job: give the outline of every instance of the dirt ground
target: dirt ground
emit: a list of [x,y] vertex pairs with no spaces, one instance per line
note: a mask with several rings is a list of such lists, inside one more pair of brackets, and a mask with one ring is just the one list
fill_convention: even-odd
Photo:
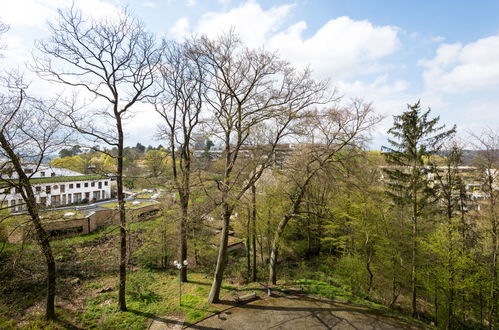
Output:
[[298,329],[302,330],[325,329],[422,329],[416,326],[390,316],[385,315],[380,311],[322,299],[303,296],[282,296],[280,297],[259,300],[237,307],[231,308],[219,314],[215,315],[189,327],[189,329],[235,329],[239,330],[250,329]]

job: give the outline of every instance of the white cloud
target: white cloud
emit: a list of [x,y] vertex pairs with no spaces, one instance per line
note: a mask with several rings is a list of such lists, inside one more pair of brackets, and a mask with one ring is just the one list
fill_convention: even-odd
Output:
[[195,0],[186,0],[186,5],[189,7],[195,6],[197,1]]
[[440,36],[435,36],[437,37],[433,37],[432,36],[431,41],[436,42],[442,42],[446,39],[444,37]]
[[226,12],[211,12],[204,14],[196,27],[196,32],[205,34],[211,37],[215,37],[228,31],[232,26],[249,47],[258,47],[265,45],[271,33],[275,33],[281,27],[294,5],[285,5],[273,7],[267,10],[263,10],[259,4],[255,0],[250,0],[240,6],[232,9]]
[[[302,67],[310,65],[318,76],[339,79],[350,77],[357,74],[367,74],[380,71],[384,67],[380,61],[384,57],[393,53],[399,48],[398,28],[391,26],[375,26],[368,21],[359,21],[353,20],[348,17],[340,17],[330,20],[309,37],[303,36],[308,28],[306,21],[300,21],[286,27],[286,23],[295,5],[289,4],[272,7],[265,11],[255,0],[249,0],[239,6],[226,11],[206,13],[193,28],[195,32],[213,37],[234,28],[246,45],[253,47],[262,47],[278,50],[283,58],[290,60],[293,64]],[[171,34],[178,38],[190,32],[185,18],[176,22],[175,26],[171,30]]]
[[157,7],[156,3],[148,1],[144,2],[143,5],[144,7],[155,8]]
[[189,27],[190,29],[190,25],[189,20],[187,17],[183,17],[176,21],[173,27],[169,30],[169,34],[171,38],[179,40],[187,36],[190,32]]
[[[72,0],[7,0],[2,2],[2,10],[0,14],[0,19],[13,26],[22,27],[43,27],[48,19],[54,18],[58,8],[69,8],[73,2]],[[113,5],[107,2],[100,0],[75,0],[74,2],[76,7],[81,9],[84,13],[95,17],[108,15],[116,12],[117,8]]]
[[407,103],[416,102],[418,98],[409,92],[410,85],[409,81],[399,80],[392,82],[387,75],[383,75],[370,82],[366,82],[358,80],[352,82],[344,81],[338,81],[336,84],[339,94],[348,97],[356,97],[360,98],[366,102],[372,102],[377,114],[384,116],[384,118],[376,128],[373,134],[373,147],[378,148],[385,143],[386,133],[393,123],[393,115],[399,114],[404,111]]
[[340,17],[329,21],[309,38],[304,38],[303,33],[307,28],[306,22],[302,21],[293,25],[286,30],[272,37],[269,42],[272,48],[278,49],[284,57],[289,57],[292,61],[301,65],[309,65],[322,76],[337,78],[342,78],[358,74],[377,72],[382,67],[379,60],[399,49],[398,28],[390,26],[377,27],[366,21],[356,21],[346,17]]
[[54,8],[48,5],[45,1],[33,0],[8,0],[2,4],[2,10],[0,14],[0,18],[8,24],[12,26],[21,26],[30,27],[43,25],[48,18],[55,14]]
[[430,60],[424,60],[420,61],[421,65],[427,69],[423,74],[427,88],[432,90],[436,90],[449,93],[460,93],[466,91],[490,90],[499,88],[499,35],[482,38],[475,42],[464,45],[461,43],[439,45],[436,56]]

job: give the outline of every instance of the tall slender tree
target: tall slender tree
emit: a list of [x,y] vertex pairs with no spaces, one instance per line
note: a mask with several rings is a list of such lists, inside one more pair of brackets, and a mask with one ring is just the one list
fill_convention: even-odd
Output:
[[490,302],[490,306],[488,315],[489,327],[491,329],[495,328],[499,323],[499,283],[498,279],[499,267],[498,263],[499,243],[499,227],[498,216],[499,212],[498,208],[499,202],[499,136],[498,132],[490,128],[486,128],[478,135],[473,135],[475,148],[479,150],[477,158],[475,160],[476,165],[480,171],[480,178],[482,182],[482,189],[486,195],[484,208],[481,212],[484,218],[488,220],[487,231],[487,236],[490,237],[488,245],[490,246],[489,265],[491,279],[489,292]]
[[[221,209],[223,224],[215,274],[208,300],[212,302],[218,302],[226,261],[230,221],[236,204],[259,178],[267,167],[273,164],[272,157],[279,142],[293,131],[299,117],[309,106],[327,101],[327,82],[317,82],[311,78],[310,70],[299,72],[275,54],[262,50],[253,50],[245,48],[233,32],[214,40],[202,38],[197,51],[201,56],[201,60],[207,71],[207,108],[213,111],[211,133],[222,143],[224,150],[222,157],[223,170],[211,179],[215,193],[210,193],[210,197]],[[264,131],[262,143],[257,146],[252,145],[251,149],[257,152],[249,159],[242,160],[242,151],[250,138],[258,131]],[[257,129],[265,126],[264,130]]]
[[413,105],[408,105],[408,110],[400,115],[394,116],[394,126],[387,131],[392,137],[388,139],[389,145],[383,147],[388,165],[384,170],[387,177],[387,193],[395,205],[403,207],[407,210],[408,219],[400,219],[411,224],[411,254],[410,258],[411,272],[410,276],[412,315],[417,317],[418,258],[418,244],[420,220],[428,210],[428,206],[435,201],[435,194],[428,180],[429,167],[424,161],[439,151],[444,141],[455,132],[455,126],[447,131],[444,125],[439,125],[439,117],[430,118],[430,109],[423,111],[419,101]]
[[[49,319],[55,319],[56,271],[56,264],[49,241],[49,237],[42,225],[39,206],[30,179],[49,155],[65,144],[66,138],[60,129],[59,125],[43,114],[47,104],[39,100],[33,99],[26,94],[27,87],[18,75],[7,74],[0,79],[3,88],[7,91],[0,94],[0,184],[3,188],[14,189],[21,195],[22,203],[13,206],[24,208],[28,212],[31,225],[33,226],[36,239],[44,256],[47,270],[47,290],[45,316]],[[29,168],[33,171],[29,174],[25,169],[25,164],[28,159],[34,168]]]
[[302,212],[302,205],[310,185],[318,174],[330,163],[334,161],[341,161],[342,158],[351,157],[355,154],[365,138],[365,133],[381,119],[373,114],[373,109],[371,105],[356,100],[348,107],[327,108],[316,112],[309,116],[308,123],[310,130],[306,131],[307,138],[311,142],[303,146],[293,162],[291,167],[287,169],[291,189],[288,193],[290,201],[289,209],[280,221],[274,234],[272,241],[269,268],[269,283],[276,284],[277,278],[276,269],[279,243],[288,222]]
[[59,10],[59,16],[53,23],[49,23],[50,38],[35,43],[40,55],[35,55],[33,69],[44,79],[71,87],[82,98],[86,96],[92,99],[92,110],[88,104],[81,106],[76,97],[69,100],[66,107],[59,107],[60,112],[52,114],[59,122],[77,131],[90,140],[91,144],[104,144],[116,149],[116,154],[109,153],[116,161],[117,194],[120,225],[119,299],[119,310],[127,311],[125,298],[127,253],[127,227],[123,179],[125,134],[123,129],[126,119],[130,117],[133,106],[145,99],[156,95],[153,87],[161,56],[161,52],[156,43],[154,35],[146,31],[144,24],[125,11],[121,11],[105,19],[98,20],[85,18],[80,11],[72,7],[66,10]]
[[[206,89],[205,78],[206,74],[199,59],[199,53],[194,51],[196,40],[180,43],[173,41],[163,41],[164,53],[164,59],[161,68],[163,92],[154,101],[155,108],[165,122],[161,130],[161,135],[165,137],[168,142],[169,154],[171,158],[171,166],[174,186],[179,195],[181,214],[179,224],[179,237],[180,237],[178,258],[182,261],[187,259],[187,225],[190,219],[189,208],[192,186],[192,174],[193,154],[191,150],[194,136],[201,125],[201,112]],[[183,267],[180,271],[182,281],[187,283],[187,267]]]

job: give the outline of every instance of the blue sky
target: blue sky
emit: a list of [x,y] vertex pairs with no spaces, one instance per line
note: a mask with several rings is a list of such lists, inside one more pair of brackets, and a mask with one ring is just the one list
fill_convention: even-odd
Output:
[[[193,0],[75,0],[76,5],[89,15],[98,16],[110,14],[119,7],[127,6],[154,31],[167,38],[181,38],[193,32],[215,36],[233,26],[248,45],[274,50],[297,66],[311,65],[317,78],[328,78],[346,98],[360,97],[372,103],[379,113],[387,117],[373,134],[373,148],[379,148],[386,140],[386,131],[392,124],[392,116],[405,110],[406,104],[415,102],[419,99],[448,125],[457,124],[460,137],[466,140],[469,131],[479,131],[486,126],[499,131],[499,1],[434,1],[316,0],[277,1]],[[0,18],[12,26],[5,39],[8,46],[1,67],[17,66],[22,68],[24,62],[29,60],[34,38],[47,37],[45,21],[55,16],[56,8],[70,5],[70,0],[3,0]],[[157,144],[153,136],[155,122],[148,116],[138,116],[129,124],[128,145],[139,141],[146,144]],[[52,88],[33,79],[38,92],[43,93]],[[146,106],[140,106],[140,112],[150,112]]]

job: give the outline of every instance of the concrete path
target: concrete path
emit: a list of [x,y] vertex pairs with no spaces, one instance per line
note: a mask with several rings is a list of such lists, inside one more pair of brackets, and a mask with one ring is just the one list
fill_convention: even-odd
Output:
[[183,328],[183,320],[177,317],[167,316],[169,317],[156,317],[151,323],[148,329],[149,330],[179,330]]
[[301,296],[286,296],[255,301],[239,307],[235,307],[213,316],[189,327],[191,329],[235,329],[239,330],[250,329],[295,329],[299,330],[326,329],[385,329],[389,330],[402,329],[420,329],[420,328],[393,317],[388,316],[377,310],[330,301],[324,299]]

